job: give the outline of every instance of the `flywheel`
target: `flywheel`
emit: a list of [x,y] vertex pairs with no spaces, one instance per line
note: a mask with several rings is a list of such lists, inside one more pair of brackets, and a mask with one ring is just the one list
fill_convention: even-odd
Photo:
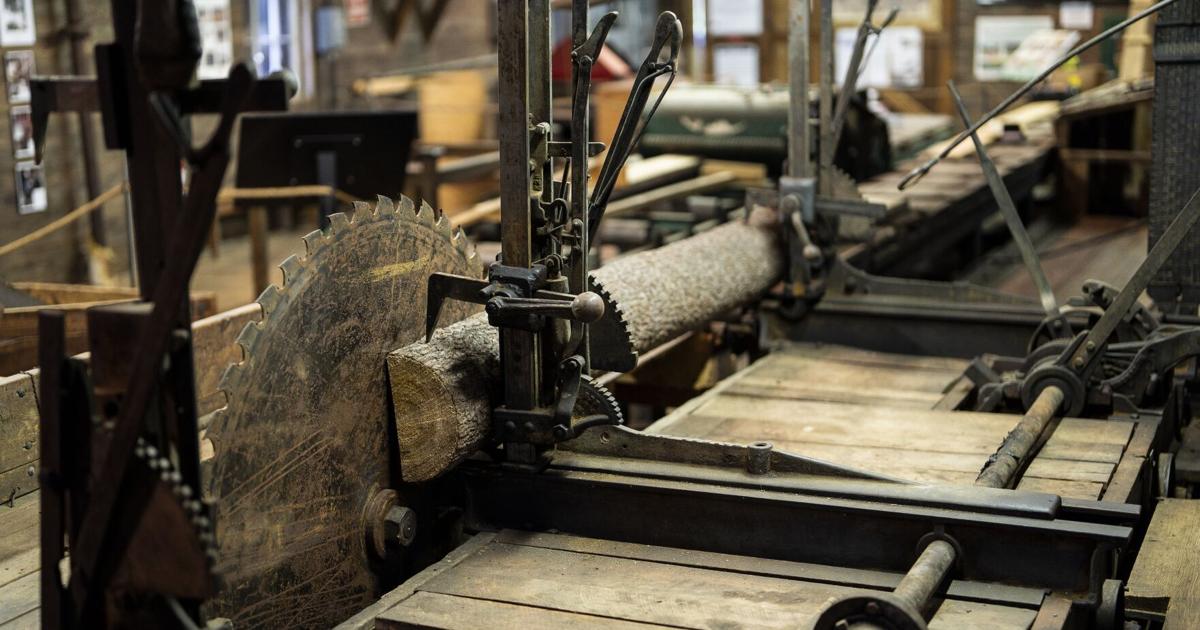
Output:
[[[244,360],[229,367],[222,382],[228,405],[214,415],[206,435],[213,443],[214,455],[206,464],[206,485],[215,510],[219,595],[209,604],[209,616],[229,618],[236,627],[332,627],[373,602],[378,593],[363,518],[373,494],[399,478],[394,457],[389,457],[389,402],[385,355],[422,338],[427,280],[434,271],[481,277],[483,268],[461,231],[453,234],[449,222],[424,204],[418,211],[407,197],[396,203],[381,196],[376,205],[356,204],[354,215],[332,214],[329,228],[304,236],[307,253],[283,261],[283,286],[271,286],[259,297],[263,321],[247,326],[239,338]],[[448,302],[441,318],[447,325],[480,309],[462,302]]]

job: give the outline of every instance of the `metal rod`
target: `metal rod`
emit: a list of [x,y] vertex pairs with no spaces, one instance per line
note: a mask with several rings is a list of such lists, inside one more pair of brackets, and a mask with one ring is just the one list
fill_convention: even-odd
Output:
[[982,126],[1003,112],[1031,89],[1068,61],[1133,24],[1170,6],[1179,0],[1164,0],[1130,17],[1077,46],[1056,60],[1035,77],[1027,82],[1011,94],[968,129],[960,133],[936,156],[908,173],[897,187],[902,190],[908,188],[922,177],[971,134],[978,131]]
[[820,48],[819,121],[820,126],[819,151],[818,191],[827,197],[832,191],[833,183],[831,174],[836,147],[832,146],[832,124],[833,108],[832,101],[834,66],[833,45],[832,0],[821,0]]
[[810,106],[809,95],[810,74],[809,59],[811,9],[810,0],[791,0],[788,49],[790,98],[789,119],[789,174],[796,178],[812,177]]
[[871,32],[871,20],[878,0],[868,0],[864,18],[858,29],[843,83],[839,93],[832,120],[830,133],[831,144],[835,153],[843,129],[850,102],[856,89],[859,72],[859,67],[862,62],[867,40]]
[[975,485],[994,488],[1006,488],[1012,482],[1021,464],[1029,455],[1048,424],[1059,412],[1065,399],[1064,391],[1057,386],[1051,385],[1043,389],[1013,430],[1008,434],[1000,447],[977,477]]
[[1084,373],[1100,354],[1100,350],[1135,303],[1165,262],[1191,232],[1200,218],[1200,189],[1197,189],[1163,234],[1150,250],[1141,264],[1089,333],[1084,343],[1079,345],[1069,364],[1072,369]]
[[938,588],[944,581],[957,559],[957,553],[953,545],[944,540],[933,540],[923,551],[893,592],[894,596],[918,611],[923,610]]
[[[1056,318],[1060,315],[1058,305],[1053,290],[1041,264],[1036,250],[1001,175],[977,133],[971,132],[971,137],[990,188],[1026,268],[1030,274],[1037,289],[1043,309],[1049,317]],[[965,126],[971,128],[971,123],[969,113],[964,102],[953,81],[949,81],[948,87],[955,102],[960,116]]]

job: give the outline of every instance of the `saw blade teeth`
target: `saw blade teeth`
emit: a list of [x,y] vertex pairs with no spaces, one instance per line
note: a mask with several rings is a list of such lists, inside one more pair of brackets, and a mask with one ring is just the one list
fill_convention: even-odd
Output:
[[396,214],[401,218],[406,219],[411,221],[415,221],[417,217],[415,205],[411,198],[405,195],[400,195],[396,209]]
[[396,208],[394,202],[390,197],[383,195],[377,195],[377,200],[374,212],[374,216],[377,218],[388,215],[396,215]]
[[363,223],[371,220],[375,217],[374,209],[369,203],[362,201],[353,201],[353,223]]
[[243,367],[241,363],[234,363],[227,366],[222,375],[218,383],[218,389],[227,393],[236,391],[241,379],[243,371]]
[[444,215],[445,214],[438,213],[434,226],[435,230],[443,237],[449,240],[453,241],[454,233],[454,229],[449,218]]
[[422,201],[419,211],[416,216],[417,222],[427,227],[433,227],[435,221],[434,217],[435,213],[431,206]]
[[451,237],[451,241],[459,253],[465,257],[469,257],[468,247],[469,243],[465,233],[460,227],[456,227],[453,231]]
[[262,330],[261,324],[254,322],[249,322],[242,330],[236,339],[236,343],[242,348],[243,354],[243,360],[251,355],[252,350]]
[[283,286],[286,288],[298,278],[298,274],[304,266],[304,261],[298,256],[294,254],[284,260],[279,266],[284,275]]
[[256,301],[262,307],[264,319],[270,315],[278,304],[280,300],[280,289],[277,285],[271,284],[260,295]]
[[345,213],[340,212],[332,214],[328,217],[330,226],[329,227],[331,234],[336,234],[350,227],[350,220]]
[[328,241],[323,231],[319,230],[315,230],[302,237],[305,244],[306,253],[306,257],[311,257]]

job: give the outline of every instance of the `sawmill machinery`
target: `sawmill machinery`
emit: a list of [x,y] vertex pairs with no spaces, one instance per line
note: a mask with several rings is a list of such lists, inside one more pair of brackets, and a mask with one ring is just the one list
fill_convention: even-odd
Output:
[[[998,397],[1016,391],[1027,416],[972,487],[927,486],[775,449],[769,442],[733,444],[644,433],[625,427],[617,400],[591,376],[634,369],[641,355],[748,304],[796,318],[809,314],[838,269],[827,236],[838,216],[874,210],[836,185],[831,150],[812,163],[806,75],[794,84],[790,174],[730,223],[592,271],[588,254],[617,174],[643,129],[655,92],[673,77],[681,27],[665,12],[597,179],[589,192],[587,160],[602,150],[587,131],[589,69],[616,15],[608,14],[589,30],[587,0],[572,2],[575,77],[570,142],[557,141],[550,130],[550,0],[498,3],[502,252],[487,269],[446,219],[424,204],[384,198],[331,217],[329,227],[304,237],[305,254],[283,262],[283,282],[258,298],[263,317],[238,337],[245,354],[221,381],[229,404],[211,417],[195,419],[189,336],[178,311],[212,215],[232,122],[259,84],[240,66],[223,86],[222,126],[206,149],[192,150],[178,116],[191,93],[179,85],[146,85],[154,58],[134,56],[134,25],[154,26],[144,3],[114,1],[120,54],[130,96],[104,110],[136,139],[130,152],[135,191],[168,181],[160,155],[143,153],[149,132],[162,134],[195,168],[184,208],[149,247],[169,243],[176,257],[138,258],[148,282],[145,302],[94,311],[90,368],[63,356],[61,319],[48,314],[42,334],[43,612],[48,627],[145,626],[326,627],[348,619],[476,533],[506,530],[560,532],[643,545],[899,574],[900,582],[827,602],[811,627],[924,628],[934,601],[953,579],[957,593],[974,601],[1029,604],[1028,592],[1061,594],[1070,604],[1059,626],[1120,627],[1119,570],[1140,518],[1136,507],[1010,489],[1030,449],[1029,424],[1076,409],[1076,382],[1086,398],[1106,391],[1096,377],[1117,350],[1139,287],[1200,217],[1200,203],[1190,203],[1129,285],[1069,321],[1075,336],[1048,332],[1047,355],[1014,379],[1003,375]],[[1168,378],[1173,362],[1132,362],[1151,366],[1112,391],[1147,402],[1152,374]],[[807,2],[794,2],[793,69],[807,73]],[[831,139],[838,135],[832,90],[822,90],[817,129]],[[822,83],[832,86],[832,61],[822,60]],[[67,588],[58,569],[69,539]],[[129,125],[141,107],[154,125]],[[183,15],[190,2],[163,3]],[[555,163],[566,164],[562,181],[554,180]]]

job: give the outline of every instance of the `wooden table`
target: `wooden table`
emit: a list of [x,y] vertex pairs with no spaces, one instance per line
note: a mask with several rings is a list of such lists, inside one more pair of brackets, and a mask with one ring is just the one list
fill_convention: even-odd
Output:
[[1196,534],[1196,527],[1200,520],[1200,501],[1184,499],[1165,499],[1157,505],[1126,587],[1126,608],[1134,617],[1153,620],[1165,620],[1164,628],[1171,630],[1200,628],[1200,538]]

